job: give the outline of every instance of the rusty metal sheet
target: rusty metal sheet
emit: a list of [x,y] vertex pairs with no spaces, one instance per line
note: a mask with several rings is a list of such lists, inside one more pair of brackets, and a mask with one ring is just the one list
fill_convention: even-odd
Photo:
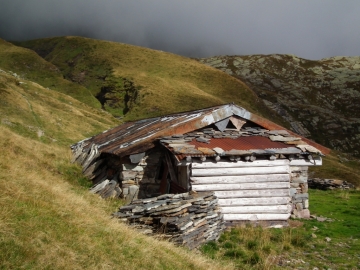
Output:
[[[233,115],[249,120],[269,130],[284,130],[284,128],[268,120],[253,114],[241,107],[231,104],[223,105],[194,111],[178,113],[161,117],[146,119],[134,122],[128,122],[97,135],[82,141],[72,146],[80,145],[84,152],[88,151],[93,144],[97,145],[99,153],[106,153],[124,156],[131,154],[143,152],[153,147],[156,140],[162,137],[177,134],[183,134],[200,129],[214,123]],[[285,148],[288,146],[270,144],[269,139],[263,141],[260,137],[256,137],[257,143],[250,140],[241,139],[239,141],[231,139],[223,139],[216,145],[198,145],[201,147],[211,148],[220,147],[225,150],[238,149],[255,149],[278,148]],[[301,137],[302,140],[320,150],[324,153],[330,153],[329,149],[305,138]],[[287,130],[293,137],[299,135]],[[210,141],[215,143],[215,138]],[[275,144],[281,142],[271,142]]]
[[272,122],[271,121],[257,115],[253,114],[251,114],[248,120],[249,120],[269,130],[285,130],[290,134],[294,136],[298,136],[299,137],[308,144],[313,146],[320,150],[323,154],[327,154],[330,153],[330,149],[315,142],[311,140],[301,136],[291,131],[286,129],[283,127]]
[[233,149],[240,150],[260,149],[277,148],[285,148],[292,147],[292,145],[288,145],[284,143],[271,141],[269,138],[260,136],[250,136],[246,137],[238,137],[237,139],[225,138],[220,138],[218,139],[214,138],[209,141],[209,143],[202,143],[195,140],[188,143],[197,147],[215,148],[218,147],[226,151],[229,151]]

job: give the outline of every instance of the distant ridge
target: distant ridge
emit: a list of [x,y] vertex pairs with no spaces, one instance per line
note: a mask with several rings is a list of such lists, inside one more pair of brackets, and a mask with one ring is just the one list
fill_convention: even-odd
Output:
[[247,83],[258,95],[270,109],[277,112],[285,120],[290,123],[292,129],[296,132],[334,149],[360,157],[360,142],[359,138],[360,126],[360,57],[344,57],[340,56],[322,59],[318,61],[308,60],[291,55],[268,55],[228,56],[222,56],[200,59],[199,61],[207,65],[214,67]]

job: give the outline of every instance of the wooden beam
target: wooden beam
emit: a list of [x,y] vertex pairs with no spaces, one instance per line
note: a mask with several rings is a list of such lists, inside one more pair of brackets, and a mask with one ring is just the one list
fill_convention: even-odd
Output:
[[320,157],[314,157],[314,159],[313,160],[303,159],[295,159],[291,160],[290,165],[291,166],[321,166],[322,164],[322,158]]
[[278,174],[289,173],[289,166],[278,166],[274,167],[255,167],[233,168],[212,168],[202,169],[192,168],[192,176],[226,176],[230,175],[234,176],[239,175],[248,175],[269,174]]
[[288,204],[291,200],[289,196],[284,196],[286,197],[277,197],[257,198],[229,198],[231,199],[226,198],[222,199],[218,199],[218,204],[222,206],[235,206],[256,205],[277,205]]
[[223,218],[225,221],[238,220],[248,220],[252,221],[271,220],[286,220],[290,217],[290,213],[286,214],[225,214],[224,213]]
[[286,214],[291,213],[292,206],[288,204],[286,205],[272,205],[252,206],[221,206],[220,204],[221,212],[224,214]]
[[169,172],[171,181],[176,182],[174,183],[178,183],[176,175],[171,161],[170,156],[167,150],[165,153],[165,158],[166,162]]
[[169,172],[168,166],[167,165],[165,161],[164,164],[164,170],[163,172],[161,181],[159,191],[161,194],[165,194],[166,193],[168,189],[168,185],[167,176]]
[[246,198],[267,197],[273,197],[290,196],[290,192],[288,188],[284,189],[260,190],[245,190],[225,191],[214,191],[215,195],[220,199],[227,198]]
[[189,183],[189,176],[190,170],[188,166],[179,166],[178,169],[178,176],[179,184],[180,186],[188,191]]
[[245,183],[268,182],[287,182],[290,180],[290,176],[287,172],[287,174],[270,174],[252,175],[230,176],[220,176],[198,177],[190,177],[191,182],[194,184],[212,184],[233,183],[233,184],[240,183]]
[[210,161],[202,162],[194,160],[192,164],[192,168],[198,168],[196,169],[206,168],[227,168],[248,167],[269,167],[278,166],[289,165],[290,161],[287,159],[279,159],[274,161],[268,160],[258,160],[251,162],[240,161],[234,162],[218,162]]
[[244,189],[248,190],[269,189],[290,188],[290,186],[289,182],[264,182],[262,183],[253,183],[231,184],[211,184],[203,185],[205,184],[196,185],[192,184],[192,190],[197,191],[215,191],[236,190],[244,190]]

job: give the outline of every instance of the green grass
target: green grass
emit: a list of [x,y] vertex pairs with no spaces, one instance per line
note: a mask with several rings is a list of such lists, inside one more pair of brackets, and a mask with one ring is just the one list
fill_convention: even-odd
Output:
[[17,82],[26,79],[35,82],[46,88],[64,93],[95,108],[99,108],[100,106],[99,102],[90,93],[88,89],[78,84],[75,84],[65,80],[57,67],[38,56],[34,51],[19,47],[0,39],[0,65],[1,69],[5,69],[7,71],[12,71],[18,75]]
[[[75,82],[87,88],[94,97],[100,92],[102,87],[119,84],[124,80],[131,82],[138,91],[138,99],[125,112],[125,120],[133,120],[204,108],[232,102],[244,107],[249,110],[277,121],[280,119],[264,107],[250,88],[240,81],[222,72],[199,63],[195,60],[168,53],[125,44],[75,37],[59,37],[14,43],[34,50],[46,60],[56,66],[65,78]],[[121,92],[123,87],[117,89],[119,95],[117,103],[112,106],[104,107],[115,116],[122,116],[122,111],[127,105],[126,99]]]
[[[281,229],[266,229],[259,227],[255,228],[250,226],[234,228],[223,233],[217,242],[212,241],[202,246],[201,251],[211,258],[223,261],[233,261],[239,269],[270,269],[279,268],[293,269],[297,267],[305,269],[312,269],[316,266],[320,269],[358,269],[360,265],[360,210],[359,206],[360,200],[360,191],[330,191],[310,190],[310,210],[313,215],[326,217],[332,220],[323,222],[315,220],[296,220],[290,221],[290,227]],[[330,242],[326,241],[327,237],[331,238]]]
[[56,91],[51,91],[29,80],[21,79],[25,84],[18,84],[15,78],[9,73],[0,72],[0,150],[1,154],[0,163],[0,269],[168,269],[233,269],[231,264],[221,265],[198,254],[194,254],[182,248],[178,248],[167,242],[147,237],[111,218],[111,214],[124,202],[116,200],[102,200],[88,191],[89,183],[82,175],[80,167],[70,163],[71,157],[70,144],[114,126],[119,122],[104,111],[86,105],[71,97]]
[[[344,180],[349,182],[353,184],[358,187],[360,187],[360,160],[354,158],[350,158],[350,157],[339,152],[333,150],[330,154],[323,158],[323,166],[317,166],[309,167],[309,177],[314,177],[323,178]],[[343,161],[339,156],[346,157],[350,160]]]

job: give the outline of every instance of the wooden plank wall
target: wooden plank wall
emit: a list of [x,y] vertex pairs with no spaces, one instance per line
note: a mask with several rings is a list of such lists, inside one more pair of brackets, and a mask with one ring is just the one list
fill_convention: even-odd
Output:
[[290,187],[290,175],[289,160],[276,160],[272,161],[266,160],[257,160],[253,162],[236,161],[238,162],[215,162],[209,161],[192,163],[190,182],[194,191],[214,191],[215,195],[219,198],[219,205],[224,216],[224,221],[245,221],[288,220],[292,209],[289,191]]

